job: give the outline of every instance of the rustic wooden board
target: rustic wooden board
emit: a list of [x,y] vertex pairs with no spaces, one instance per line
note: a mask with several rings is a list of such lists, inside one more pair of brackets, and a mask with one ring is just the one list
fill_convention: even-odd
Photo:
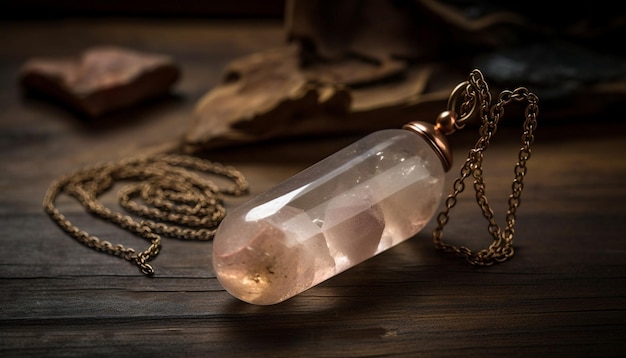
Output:
[[[48,218],[40,206],[45,191],[53,178],[87,164],[168,149],[185,131],[194,102],[218,80],[222,68],[232,58],[283,42],[280,24],[150,21],[63,21],[5,24],[0,32],[0,161],[0,279],[0,357],[149,356],[234,356],[257,357],[280,356],[397,356],[625,356],[623,340],[626,335],[626,196],[625,125],[604,115],[573,123],[540,123],[516,231],[517,254],[512,261],[491,268],[477,268],[434,252],[429,238],[432,224],[414,238],[280,305],[259,307],[240,302],[221,289],[210,266],[211,243],[165,240],[163,251],[154,262],[156,277],[146,278],[131,264],[90,250],[63,234]],[[24,60],[35,55],[65,55],[102,41],[177,55],[186,74],[170,100],[114,116],[100,123],[82,123],[63,110],[44,102],[21,97],[15,81],[16,71]],[[240,168],[252,183],[252,194],[259,193],[353,140],[353,137],[276,143],[212,153],[211,158]],[[501,220],[519,139],[517,126],[500,129],[486,158],[487,192]],[[445,234],[449,240],[481,247],[487,244],[486,226],[469,192],[462,197]],[[145,243],[89,216],[70,199],[62,199],[58,206],[79,226],[102,237],[139,248]],[[452,181],[476,133],[469,129],[452,137],[456,162],[448,178]],[[114,207],[114,196],[107,194],[103,200]],[[246,198],[228,201],[229,208]]]

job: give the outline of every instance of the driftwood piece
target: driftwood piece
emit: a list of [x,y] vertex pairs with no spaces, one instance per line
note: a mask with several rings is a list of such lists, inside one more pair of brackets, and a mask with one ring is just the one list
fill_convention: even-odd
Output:
[[25,89],[62,102],[80,113],[93,118],[112,112],[167,93],[180,76],[179,66],[170,58],[164,55],[144,53],[120,47],[103,46],[87,49],[78,59],[62,58],[34,58],[24,64],[20,72],[20,83]]
[[308,79],[298,68],[299,57],[295,45],[254,54],[232,62],[227,70],[222,83],[199,100],[194,112],[194,122],[185,139],[187,146],[194,150],[209,144],[215,146],[254,141],[280,136],[280,132],[289,131],[294,118],[321,113],[345,113],[349,106],[349,94],[342,86],[336,86],[331,83],[316,83]]
[[[223,82],[210,91],[198,102],[194,112],[194,120],[184,139],[186,152],[288,137],[361,133],[386,127],[398,127],[415,118],[416,107],[420,106],[427,121],[433,119],[448,94],[448,90],[434,91],[428,95],[424,93],[430,77],[436,70],[435,66],[415,68],[396,64],[367,64],[350,65],[350,60],[316,64],[313,68],[300,66],[300,53],[297,46],[290,45],[253,54],[233,61],[226,71]],[[368,79],[389,79],[374,86],[349,87],[344,84]]]

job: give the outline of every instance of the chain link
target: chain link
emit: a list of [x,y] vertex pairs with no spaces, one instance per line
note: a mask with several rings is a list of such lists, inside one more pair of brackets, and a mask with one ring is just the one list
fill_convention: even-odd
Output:
[[[101,164],[79,170],[54,181],[49,188],[44,198],[43,205],[44,209],[58,226],[79,242],[98,251],[113,255],[135,263],[144,275],[151,275],[155,272],[149,262],[157,256],[161,248],[161,236],[189,240],[210,240],[225,215],[225,209],[222,203],[222,194],[237,196],[247,192],[248,184],[243,175],[235,168],[197,158],[185,156],[161,154],[153,156],[131,158],[116,162]],[[55,200],[63,193],[73,197],[91,214],[112,223],[151,243],[145,251],[139,253],[120,244],[115,245],[82,231],[68,220],[55,205]],[[118,193],[120,205],[130,213],[145,220],[138,221],[131,216],[112,211],[98,200],[98,196],[112,188],[115,183],[121,181],[135,181],[123,187]],[[221,188],[211,181],[195,173],[198,172],[217,175],[234,182],[231,186]]]
[[[438,226],[433,230],[433,241],[437,249],[463,257],[469,262],[474,265],[486,266],[505,261],[514,255],[513,239],[517,211],[520,205],[524,178],[527,173],[527,163],[531,155],[531,145],[534,140],[534,133],[537,126],[538,104],[538,97],[522,86],[512,91],[506,90],[501,92],[496,103],[491,105],[492,97],[488,86],[479,70],[475,70],[470,73],[465,92],[464,101],[461,105],[461,117],[473,106],[478,106],[482,124],[479,130],[480,137],[470,152],[460,171],[460,175],[453,184],[453,191],[445,201],[445,208],[437,217]],[[526,101],[525,116],[521,141],[521,147],[518,154],[518,160],[514,168],[514,177],[508,202],[508,209],[505,216],[506,226],[502,230],[494,218],[494,213],[486,196],[483,172],[483,164],[484,152],[488,147],[491,139],[496,131],[498,122],[504,114],[504,107],[513,101],[518,102]],[[473,178],[477,204],[488,223],[488,231],[494,239],[487,249],[474,251],[464,246],[458,247],[443,242],[443,228],[448,222],[451,209],[456,205],[458,195],[465,190],[465,181],[471,174]]]

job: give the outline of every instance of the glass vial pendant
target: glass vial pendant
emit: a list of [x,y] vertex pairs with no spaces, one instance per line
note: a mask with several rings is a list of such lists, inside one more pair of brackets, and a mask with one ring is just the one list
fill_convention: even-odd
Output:
[[438,209],[443,194],[445,173],[449,168],[451,160],[445,137],[431,123],[411,122],[402,129],[390,129],[374,132],[337,152],[229,212],[217,230],[213,244],[213,264],[218,280],[230,294],[248,303],[263,305],[279,303],[328,279],[412,237],[426,225]]

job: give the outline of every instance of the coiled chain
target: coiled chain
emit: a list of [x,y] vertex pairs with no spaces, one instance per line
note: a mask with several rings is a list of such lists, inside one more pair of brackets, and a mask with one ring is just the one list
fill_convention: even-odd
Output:
[[[131,158],[117,162],[101,164],[79,170],[54,181],[49,188],[44,198],[43,207],[55,223],[77,241],[93,249],[125,259],[136,264],[144,275],[151,275],[155,272],[148,262],[157,256],[161,247],[161,236],[190,240],[208,240],[212,238],[219,224],[225,215],[225,211],[222,201],[222,194],[237,196],[247,192],[248,184],[243,175],[235,168],[197,158],[177,155],[155,155],[155,156]],[[81,230],[67,219],[55,205],[56,198],[63,193],[72,196],[91,214],[116,225],[150,242],[150,246],[144,251],[138,253],[132,248],[102,240]],[[128,215],[113,211],[99,201],[97,197],[112,188],[115,183],[122,181],[132,181],[118,192],[119,204],[137,217],[145,219],[139,221]],[[195,173],[197,172],[209,173],[224,177],[234,183],[229,187],[221,188],[211,181]]]

